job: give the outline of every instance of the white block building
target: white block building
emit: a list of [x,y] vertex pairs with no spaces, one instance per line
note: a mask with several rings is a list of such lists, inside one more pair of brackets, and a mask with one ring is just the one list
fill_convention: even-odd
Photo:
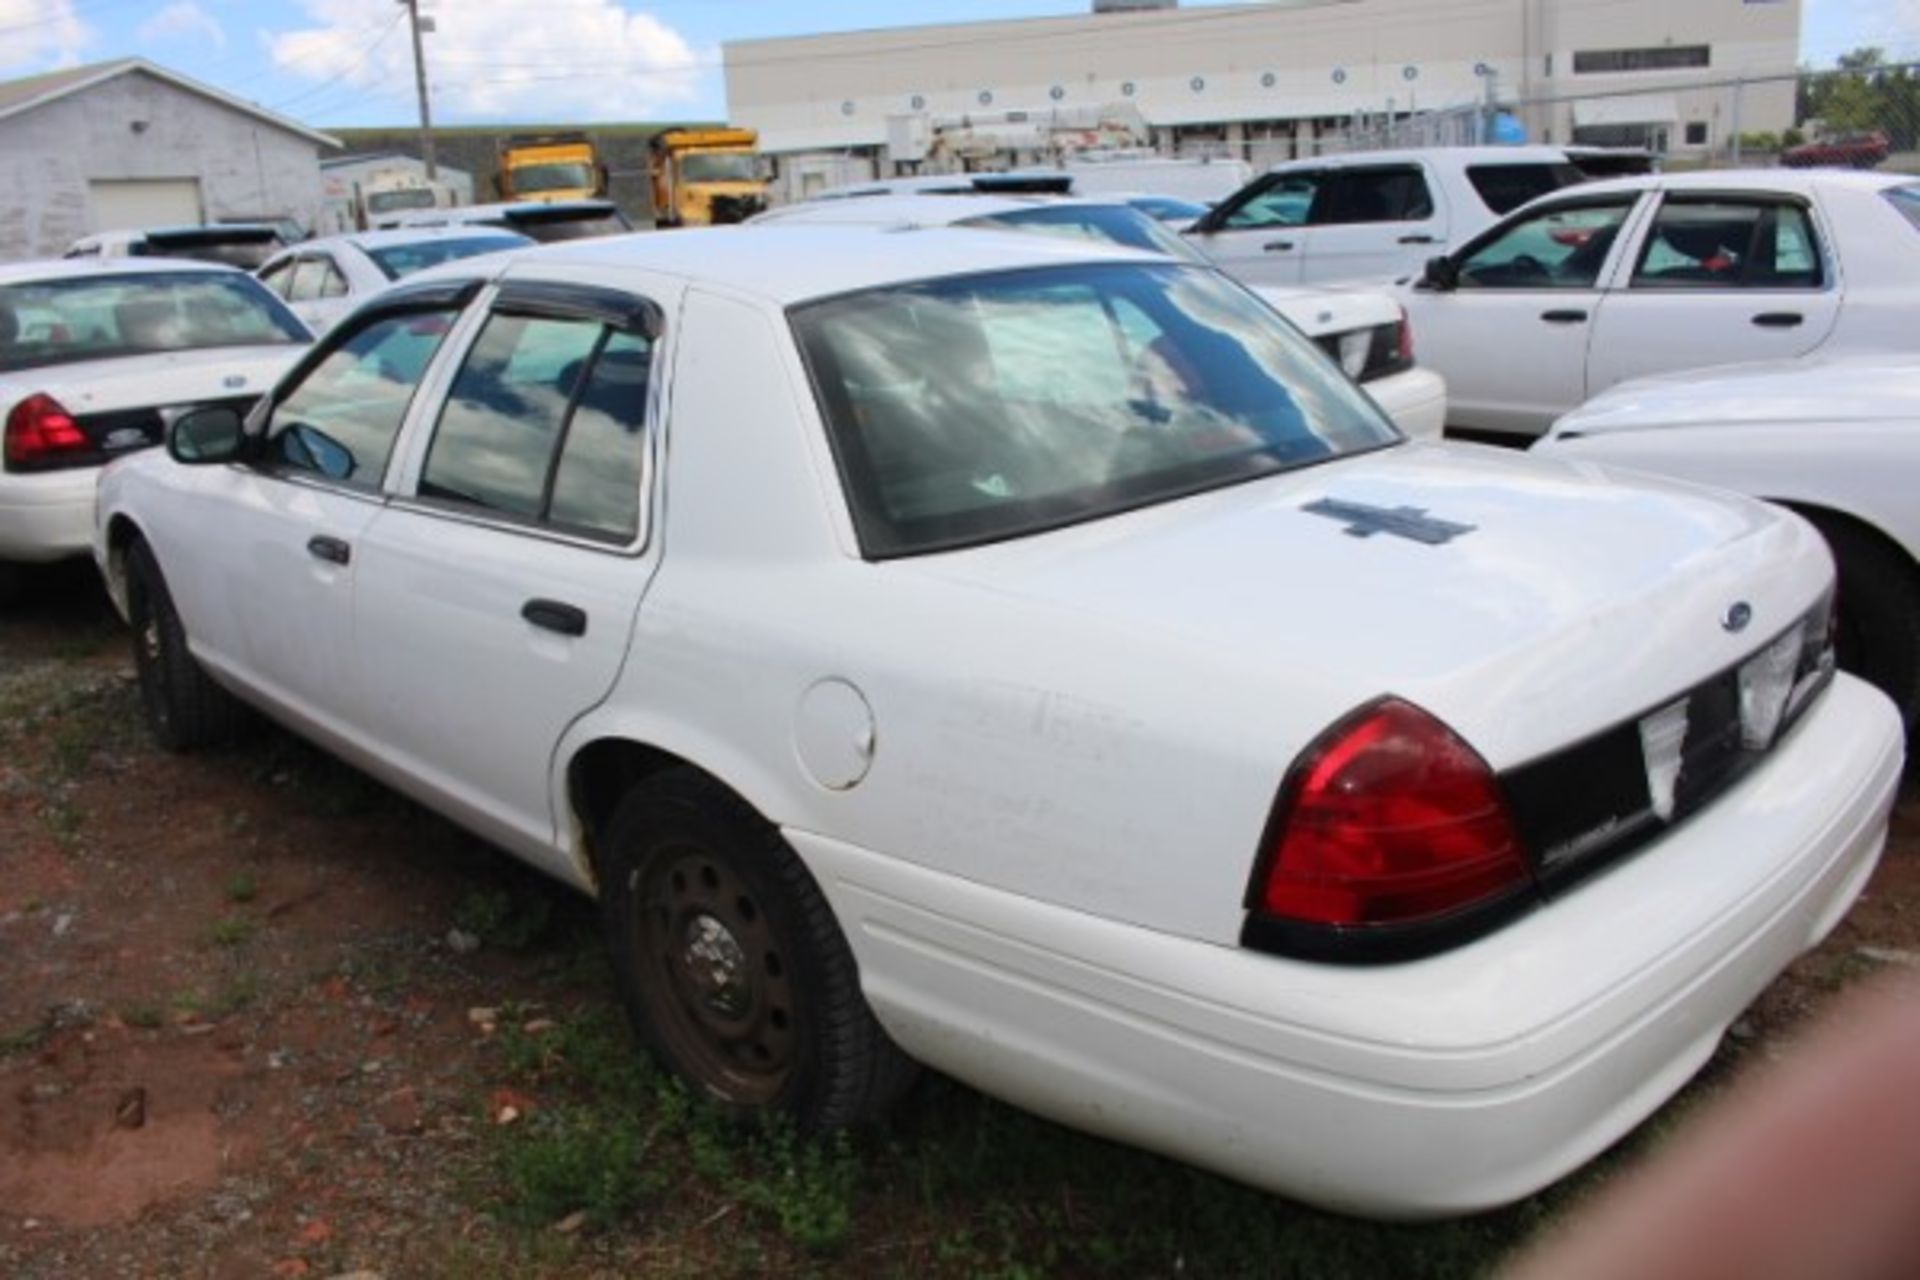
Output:
[[988,115],[1039,120],[1055,110],[1124,105],[1145,121],[1158,150],[1179,154],[1226,153],[1262,165],[1345,147],[1356,127],[1407,114],[1497,104],[1520,115],[1535,141],[1643,145],[1681,157],[1725,148],[1736,131],[1782,130],[1792,124],[1801,0],[1287,0],[1180,8],[1165,0],[1126,4],[1096,0],[1096,12],[1053,18],[928,26],[728,42],[724,54],[730,121],[756,129],[797,196],[798,177],[816,171],[844,181],[896,171],[887,140],[915,132],[901,118],[924,116],[936,131]]

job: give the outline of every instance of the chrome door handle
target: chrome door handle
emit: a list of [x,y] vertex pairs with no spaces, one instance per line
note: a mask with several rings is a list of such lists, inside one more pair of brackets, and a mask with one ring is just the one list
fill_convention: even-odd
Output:
[[323,561],[342,566],[349,564],[351,557],[350,544],[343,540],[325,535],[315,535],[306,544],[310,555]]

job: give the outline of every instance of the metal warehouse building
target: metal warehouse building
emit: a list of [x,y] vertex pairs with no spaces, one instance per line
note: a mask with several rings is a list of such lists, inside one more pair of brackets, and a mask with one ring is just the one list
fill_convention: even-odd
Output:
[[339,145],[331,138],[140,59],[125,59],[0,83],[0,183],[8,197],[0,206],[0,260],[60,255],[74,239],[94,231],[219,221],[290,218],[310,227],[321,206],[320,153]]
[[1138,116],[1161,152],[1232,155],[1261,165],[1346,147],[1357,129],[1415,112],[1471,111],[1493,104],[1518,116],[1536,141],[1648,146],[1680,156],[1725,147],[1736,131],[1781,130],[1792,124],[1801,0],[1286,0],[1182,9],[1167,0],[1095,0],[1093,12],[1065,17],[919,27],[730,42],[724,48],[729,117],[758,131],[787,174],[838,157],[841,181],[869,175],[844,171],[847,158],[891,174],[896,162],[918,158],[908,139],[942,127],[994,125],[1118,107]]

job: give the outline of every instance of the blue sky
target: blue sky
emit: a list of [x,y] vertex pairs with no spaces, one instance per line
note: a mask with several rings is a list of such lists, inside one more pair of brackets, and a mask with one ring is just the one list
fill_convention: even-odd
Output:
[[[1087,0],[816,0],[422,0],[441,28],[427,39],[437,115],[443,121],[688,118],[720,118],[726,111],[718,51],[723,40],[925,22],[1084,13]],[[406,122],[414,117],[409,43],[396,0],[0,0],[0,77],[138,53],[243,97],[319,126]],[[1804,0],[1803,55],[1815,65],[1828,65],[1839,51],[1878,43],[1898,57],[1920,58],[1920,0]],[[1185,0],[1189,6],[1226,0]]]

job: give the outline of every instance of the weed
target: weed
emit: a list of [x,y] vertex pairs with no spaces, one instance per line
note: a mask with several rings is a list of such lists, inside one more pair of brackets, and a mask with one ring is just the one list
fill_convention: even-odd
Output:
[[259,926],[256,921],[243,917],[223,917],[208,930],[208,940],[218,947],[235,948],[250,940],[258,932]]
[[258,896],[259,888],[257,877],[250,871],[241,871],[228,878],[224,888],[225,896],[231,902],[238,904],[250,903]]
[[545,893],[514,894],[503,890],[476,890],[466,894],[455,909],[455,927],[479,938],[486,944],[508,951],[523,951],[543,940],[552,924],[553,899]]
[[141,1029],[156,1029],[164,1023],[164,1011],[156,1004],[140,1004],[129,1007],[122,1012],[122,1021],[129,1026]]
[[546,1226],[574,1212],[585,1212],[589,1223],[602,1229],[620,1221],[665,1186],[662,1173],[645,1159],[656,1132],[643,1130],[637,1117],[597,1106],[573,1105],[535,1112],[514,1131],[504,1131],[496,1169],[505,1189],[504,1215],[523,1226]]
[[0,1059],[32,1052],[37,1049],[45,1042],[51,1028],[43,1022],[8,1033],[0,1034]]
[[741,1188],[742,1201],[771,1217],[788,1240],[810,1253],[831,1254],[843,1248],[851,1229],[859,1166],[845,1132],[817,1141],[802,1140],[788,1123],[770,1119],[754,1146],[764,1168]]

